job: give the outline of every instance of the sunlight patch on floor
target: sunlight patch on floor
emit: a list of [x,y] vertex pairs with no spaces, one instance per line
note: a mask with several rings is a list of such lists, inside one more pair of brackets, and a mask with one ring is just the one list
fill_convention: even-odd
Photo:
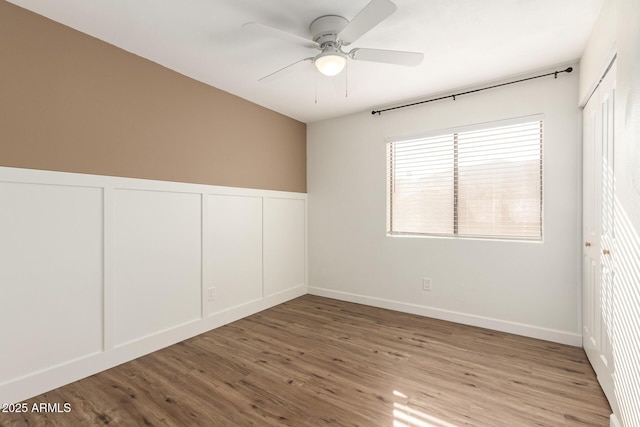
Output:
[[[417,409],[412,408],[408,406],[408,402],[402,403],[394,402],[393,417],[393,427],[457,427],[456,425],[429,414]],[[393,394],[398,398],[404,399],[406,401],[409,399],[407,395],[394,389]]]

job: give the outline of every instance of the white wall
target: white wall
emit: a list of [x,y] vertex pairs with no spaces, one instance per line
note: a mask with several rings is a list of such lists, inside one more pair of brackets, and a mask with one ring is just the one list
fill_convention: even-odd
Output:
[[[578,90],[578,72],[569,73],[465,96],[374,116],[367,112],[308,125],[309,279],[310,293],[359,302],[576,345],[581,344],[579,302],[581,171],[581,112],[577,106]],[[544,113],[544,243],[461,239],[386,237],[386,169],[385,138],[536,114]],[[427,293],[421,289],[424,277],[432,279],[433,290]]]
[[603,75],[616,53],[616,5],[614,0],[604,0],[602,4],[600,12],[592,31],[588,45],[580,59],[580,64],[579,103],[583,108],[594,90],[599,80]]
[[619,413],[615,414],[619,424],[628,427],[640,427],[640,71],[640,3],[636,0],[605,0],[596,28],[601,29],[592,33],[581,63],[586,69],[580,87],[596,86],[602,72],[602,67],[611,57],[602,46],[612,45],[617,56],[614,167],[615,182],[614,239],[612,253],[615,273],[613,283],[613,328],[611,332],[613,344],[615,405]]
[[[16,402],[108,368],[306,293],[306,194],[223,187],[8,168],[0,167],[0,325],[0,402]],[[209,288],[213,288],[213,300],[209,300]]]

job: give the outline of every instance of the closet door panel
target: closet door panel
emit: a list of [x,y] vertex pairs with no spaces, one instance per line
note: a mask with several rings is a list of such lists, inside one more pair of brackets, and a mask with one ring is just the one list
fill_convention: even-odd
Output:
[[583,113],[583,308],[583,346],[601,385],[610,402],[614,402],[613,377],[614,371],[613,356],[613,296],[615,275],[614,256],[615,237],[614,232],[614,203],[615,197],[613,156],[615,143],[614,137],[615,81],[616,72],[614,63],[585,107]]

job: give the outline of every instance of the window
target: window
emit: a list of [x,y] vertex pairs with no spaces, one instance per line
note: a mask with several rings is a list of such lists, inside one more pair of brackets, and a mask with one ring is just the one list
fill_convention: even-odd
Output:
[[505,121],[477,127],[468,127],[424,137],[392,140],[388,144],[388,233],[394,235],[410,234],[542,240],[542,119],[529,117],[523,121]]

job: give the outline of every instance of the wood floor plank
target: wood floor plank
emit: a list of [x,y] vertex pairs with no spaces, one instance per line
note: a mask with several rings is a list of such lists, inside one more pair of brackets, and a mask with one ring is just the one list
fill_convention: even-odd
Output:
[[507,426],[609,426],[609,406],[582,349],[418,316],[307,295],[34,398],[26,402],[71,403],[70,413],[0,414],[0,426],[78,426],[83,425],[214,426],[388,426],[400,427]]

